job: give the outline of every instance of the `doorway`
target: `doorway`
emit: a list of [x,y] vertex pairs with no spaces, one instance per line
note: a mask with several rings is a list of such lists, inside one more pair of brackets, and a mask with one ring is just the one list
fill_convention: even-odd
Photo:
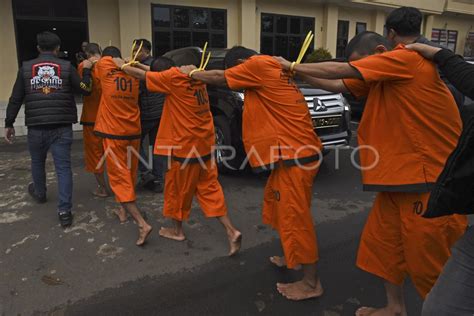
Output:
[[15,23],[16,37],[18,60],[19,64],[26,60],[34,58],[38,55],[36,44],[36,34],[45,31],[50,31],[57,34],[61,39],[60,57],[70,61],[76,66],[76,55],[81,49],[81,42],[88,41],[87,0],[81,0],[67,1],[59,0],[12,0]]

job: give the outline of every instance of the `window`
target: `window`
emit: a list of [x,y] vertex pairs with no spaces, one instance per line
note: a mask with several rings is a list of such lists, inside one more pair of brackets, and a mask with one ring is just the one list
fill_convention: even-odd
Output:
[[432,33],[431,38],[432,42],[446,47],[453,51],[453,52],[456,51],[457,39],[458,35],[458,31],[441,29],[432,29]]
[[[300,51],[303,42],[307,34],[310,30],[314,32],[315,23],[315,19],[306,17],[279,15],[264,13],[261,14],[261,44],[260,51],[264,54],[281,56],[290,60],[296,60]],[[308,50],[307,54],[313,51],[313,46],[312,44]]]
[[469,32],[467,37],[464,52],[464,56],[467,57],[474,57],[474,32]]
[[152,5],[152,20],[154,51],[155,56],[160,56],[171,50],[191,46],[196,46],[203,47],[206,41],[209,43],[209,47],[216,48],[223,48],[227,47],[227,10],[218,9],[160,5]]
[[359,22],[357,22],[356,25],[356,35],[360,33],[365,32],[367,29],[367,23]]
[[77,1],[51,0],[37,0],[33,1],[29,0],[16,0],[12,3],[17,16],[26,17],[40,17],[44,18],[48,17],[53,18],[77,18],[82,19],[87,17],[87,5],[85,0]]
[[349,27],[349,21],[339,20],[338,22],[337,39],[336,54],[336,58],[341,58],[345,56],[345,49],[348,43]]
[[45,31],[51,31],[57,34],[61,39],[60,57],[69,60],[74,63],[76,62],[75,54],[81,50],[81,45],[83,41],[88,41],[88,35],[87,0],[66,1],[62,0],[12,0],[14,18],[18,60],[19,63],[25,60],[31,59],[36,57],[38,53],[36,46],[36,34]]

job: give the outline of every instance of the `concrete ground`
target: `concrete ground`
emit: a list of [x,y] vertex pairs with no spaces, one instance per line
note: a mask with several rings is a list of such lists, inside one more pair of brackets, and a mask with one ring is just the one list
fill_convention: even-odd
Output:
[[[137,229],[134,223],[119,224],[112,210],[118,206],[112,198],[102,199],[91,196],[94,185],[93,177],[83,171],[82,146],[79,134],[73,146],[74,198],[75,223],[71,228],[63,229],[59,226],[56,215],[56,182],[51,159],[48,160],[48,203],[36,205],[27,194],[27,185],[30,181],[29,157],[24,139],[20,138],[14,146],[0,145],[0,189],[0,315],[52,314],[56,315],[241,315],[352,315],[360,304],[384,305],[385,300],[382,285],[373,277],[357,269],[354,265],[359,236],[374,195],[361,191],[360,174],[350,163],[351,150],[341,150],[339,164],[335,163],[336,155],[332,152],[323,164],[313,190],[312,210],[317,227],[321,256],[319,268],[326,292],[322,298],[298,303],[286,301],[275,289],[275,282],[295,279],[299,273],[274,268],[268,261],[268,256],[281,254],[278,236],[261,222],[261,208],[265,178],[247,173],[220,177],[231,217],[244,236],[242,253],[233,258],[226,258],[228,244],[224,232],[217,221],[205,219],[196,203],[193,208],[191,218],[185,227],[188,240],[180,243],[163,239],[158,236],[158,229],[168,221],[162,216],[163,194],[139,192],[138,203],[155,229],[147,244],[143,248],[136,247]],[[411,285],[407,284],[407,296],[409,315],[420,315],[421,300]]]

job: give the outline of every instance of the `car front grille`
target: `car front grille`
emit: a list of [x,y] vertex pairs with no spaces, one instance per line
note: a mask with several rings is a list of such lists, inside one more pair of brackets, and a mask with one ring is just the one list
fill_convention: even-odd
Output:
[[343,97],[339,94],[329,94],[329,95],[307,96],[305,96],[305,101],[306,99],[310,111],[316,111],[319,104],[315,102],[315,99],[319,99],[326,109],[330,109],[339,107],[343,108]]

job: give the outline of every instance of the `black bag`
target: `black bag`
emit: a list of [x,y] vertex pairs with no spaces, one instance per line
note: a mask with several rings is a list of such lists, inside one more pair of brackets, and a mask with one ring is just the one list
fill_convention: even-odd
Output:
[[465,106],[462,111],[462,116],[464,125],[462,134],[460,138],[457,146],[448,159],[444,169],[439,177],[431,194],[428,204],[427,210],[423,216],[427,218],[432,218],[455,214],[474,214],[474,106]]

